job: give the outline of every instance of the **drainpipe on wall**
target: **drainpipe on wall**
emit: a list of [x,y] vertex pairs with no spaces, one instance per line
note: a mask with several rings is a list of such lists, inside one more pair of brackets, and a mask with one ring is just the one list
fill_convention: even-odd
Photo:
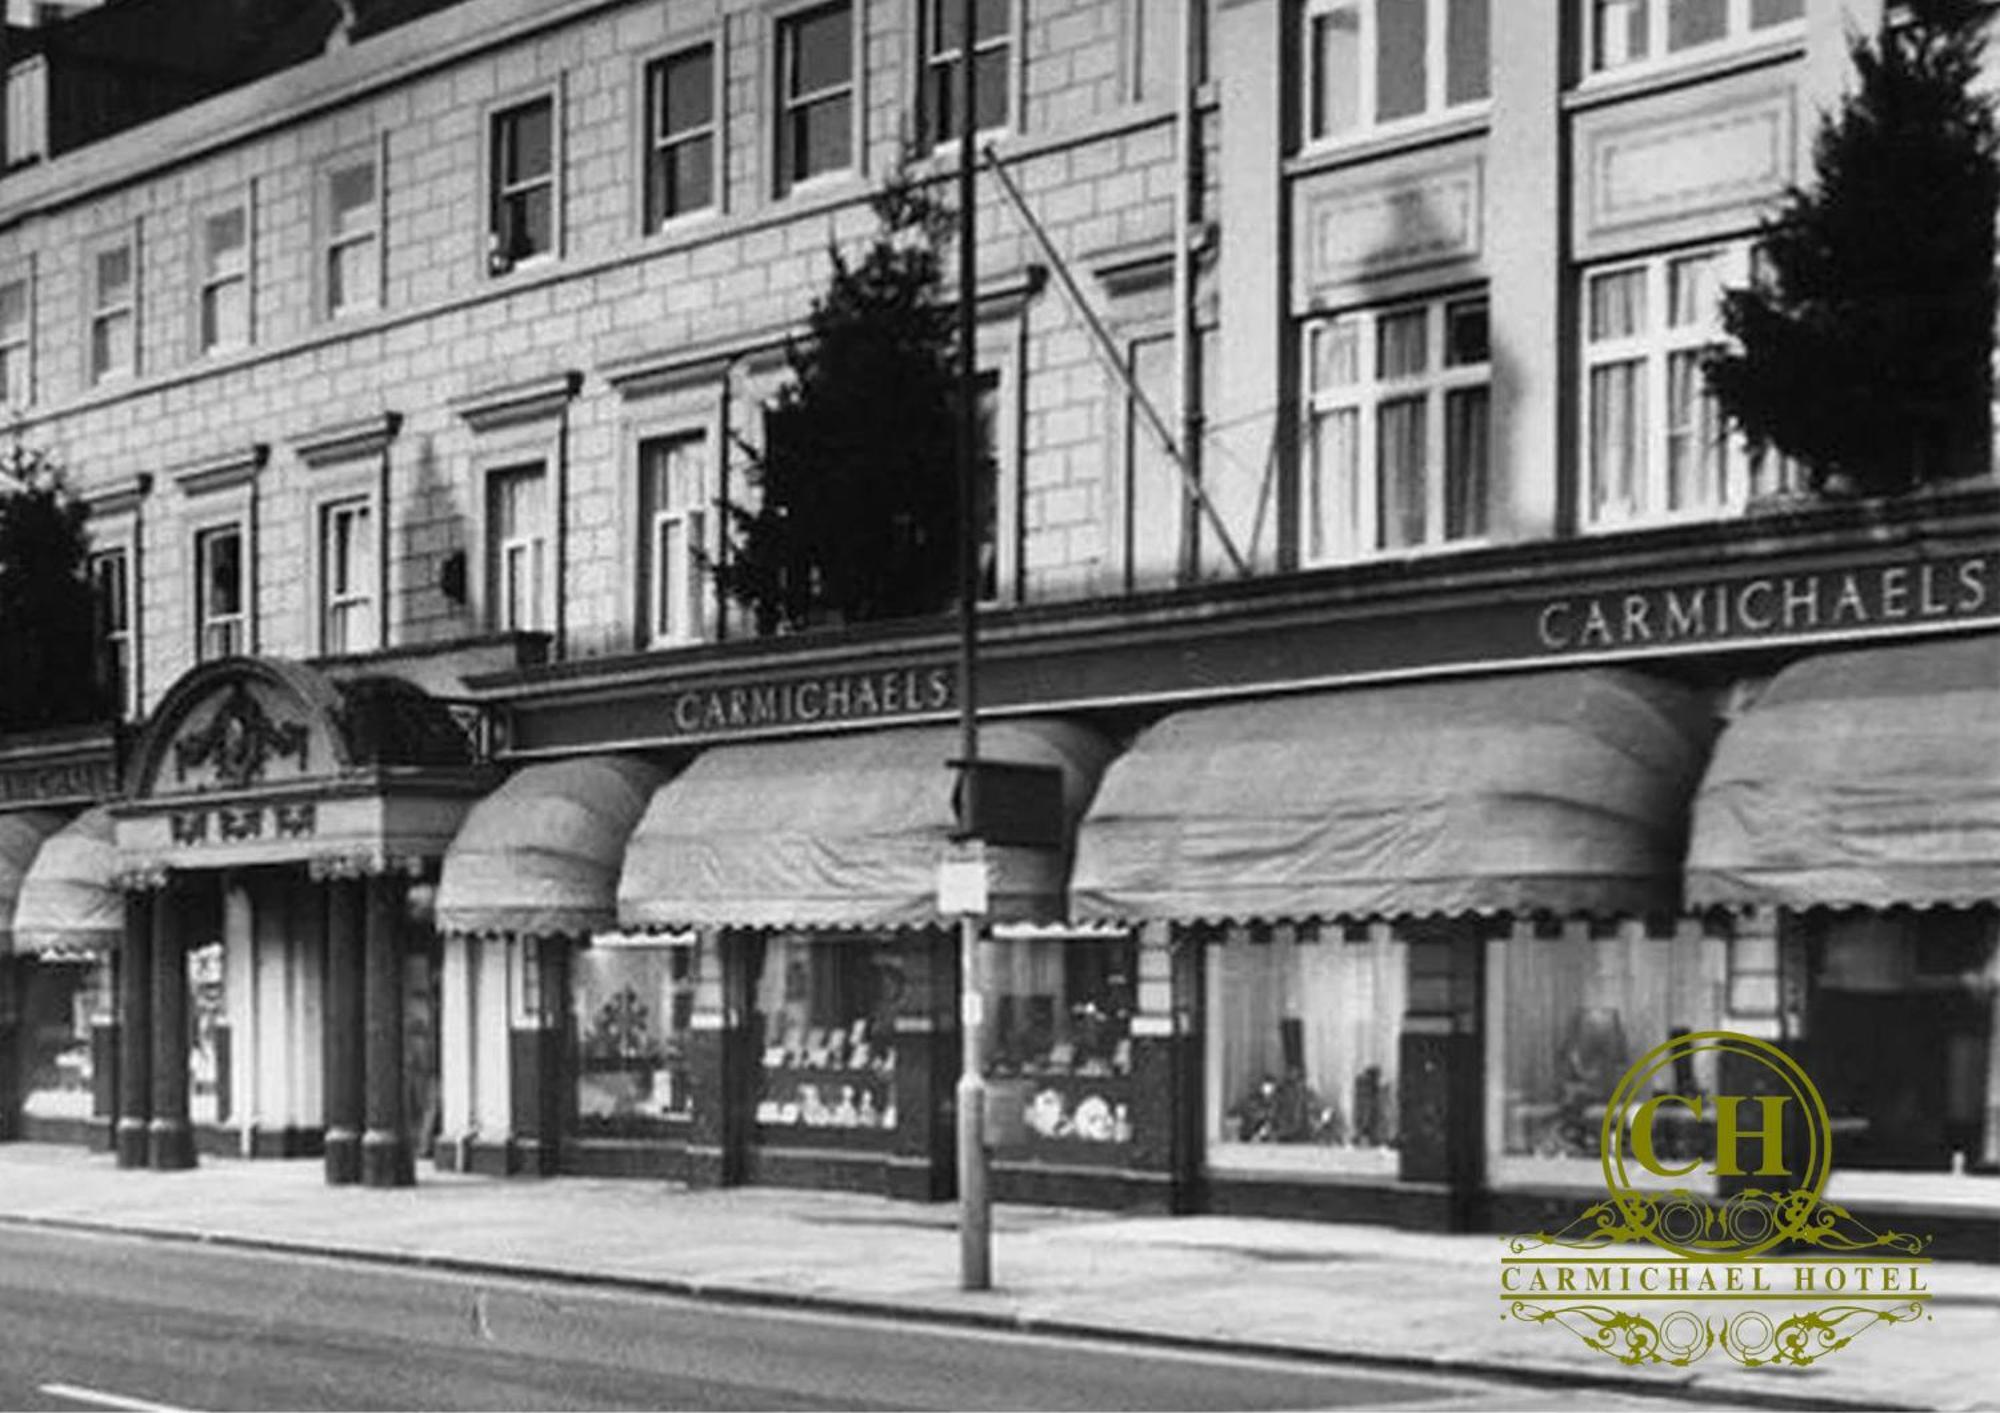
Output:
[[[1199,372],[1196,361],[1196,325],[1192,239],[1200,167],[1195,126],[1198,27],[1197,10],[1203,0],[1181,0],[1178,9],[1177,103],[1175,124],[1177,174],[1173,212],[1173,347],[1180,446],[1189,479],[1200,484],[1202,410],[1199,404]],[[1196,520],[1184,511],[1181,518],[1180,577],[1190,582],[1200,578],[1200,556]]]

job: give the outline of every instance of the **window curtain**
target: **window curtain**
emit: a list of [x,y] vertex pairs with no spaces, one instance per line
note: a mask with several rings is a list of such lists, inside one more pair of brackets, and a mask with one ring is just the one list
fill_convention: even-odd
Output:
[[1451,540],[1480,537],[1486,531],[1486,507],[1490,452],[1489,391],[1483,388],[1454,391],[1446,399],[1446,460],[1444,494],[1445,538]]
[[1645,411],[1641,361],[1633,360],[1593,368],[1590,377],[1590,447],[1593,517],[1601,519],[1632,515],[1639,507],[1639,490],[1644,474]]
[[1378,547],[1389,549],[1421,544],[1424,539],[1425,497],[1426,403],[1420,396],[1383,403],[1379,411],[1378,438]]

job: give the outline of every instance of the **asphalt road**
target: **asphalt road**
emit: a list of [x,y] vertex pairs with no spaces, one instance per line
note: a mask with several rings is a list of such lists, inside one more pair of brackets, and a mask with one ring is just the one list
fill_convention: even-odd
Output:
[[0,1227],[0,1409],[497,1409],[670,1408],[1189,1409],[1675,1406],[1607,1398],[1602,1390],[1561,1391],[1257,1359],[1199,1356],[1111,1344],[747,1307],[524,1281],[478,1279],[414,1270],[87,1234]]

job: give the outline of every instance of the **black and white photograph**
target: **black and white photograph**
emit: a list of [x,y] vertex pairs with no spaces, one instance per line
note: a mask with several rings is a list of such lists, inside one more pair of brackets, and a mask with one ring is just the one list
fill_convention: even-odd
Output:
[[2000,1409],[2000,46],[1990,0],[0,0],[0,1407],[41,1413],[416,1410]]

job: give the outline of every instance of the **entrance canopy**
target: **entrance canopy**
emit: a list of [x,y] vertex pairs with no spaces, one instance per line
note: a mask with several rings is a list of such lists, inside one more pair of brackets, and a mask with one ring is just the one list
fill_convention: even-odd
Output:
[[520,771],[472,808],[445,856],[436,902],[436,923],[439,931],[502,936],[583,936],[615,926],[617,883],[627,841],[662,778],[659,769],[637,758],[601,756],[532,765]]
[[14,947],[19,952],[45,955],[98,956],[117,950],[121,942],[125,926],[124,899],[114,882],[119,867],[111,814],[106,807],[95,807],[76,818],[44,841],[22,881],[14,913]]
[[[657,791],[628,847],[618,891],[618,918],[627,926],[657,928],[708,926],[870,929],[935,924],[938,869],[954,825],[952,760],[960,743],[953,727],[926,727],[715,748]],[[1051,920],[1062,915],[1070,833],[1096,786],[1111,748],[1093,732],[1070,722],[1036,719],[987,725],[981,730],[981,759],[1057,767],[1063,782],[1064,847],[987,846],[992,916],[1006,920]]]
[[12,951],[14,921],[18,896],[25,877],[44,841],[61,828],[63,817],[44,810],[0,814],[0,957]]
[[2000,635],[1984,635],[1830,654],[1801,661],[1780,672],[1748,711],[1725,730],[1697,797],[1688,865],[1689,899],[1699,905],[1767,905],[1793,908],[1961,905],[2000,901]]
[[1707,714],[1691,693],[1637,674],[1605,669],[1304,694],[1174,713],[1143,733],[1110,770],[1079,834],[1071,897],[1078,917],[1103,920],[1293,920],[1505,912],[1640,913],[1676,906],[1686,806],[1708,741]]

